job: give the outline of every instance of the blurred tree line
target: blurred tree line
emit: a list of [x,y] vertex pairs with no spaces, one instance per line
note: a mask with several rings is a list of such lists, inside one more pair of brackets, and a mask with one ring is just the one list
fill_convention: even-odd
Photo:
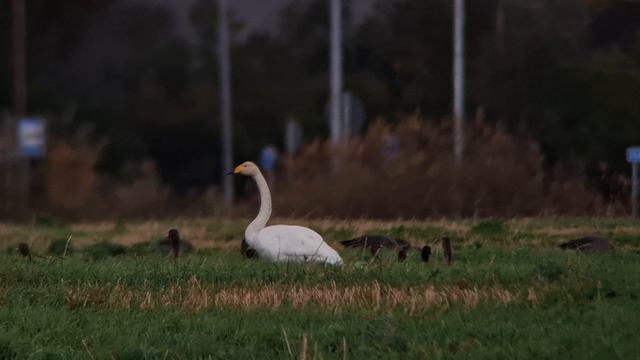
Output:
[[[85,133],[108,142],[96,167],[103,172],[122,177],[126,163],[147,158],[155,159],[162,178],[177,191],[206,187],[218,181],[219,168],[218,101],[215,33],[216,11],[215,0],[196,0],[190,14],[197,38],[190,39],[177,35],[175,21],[169,9],[150,2],[115,0],[28,0],[28,110],[49,116],[52,133],[62,137]],[[491,121],[499,121],[520,136],[540,142],[549,166],[559,161],[589,167],[606,162],[616,172],[625,172],[624,147],[639,143],[640,122],[640,1],[600,0],[474,0],[467,3],[467,111],[471,122],[476,113]],[[327,134],[324,112],[328,97],[328,1],[324,0],[291,1],[282,11],[277,33],[254,33],[233,42],[232,54],[235,160],[256,159],[260,148],[267,143],[282,144],[284,124],[291,117],[301,122],[307,140]],[[440,121],[447,118],[451,107],[451,0],[412,0],[378,1],[370,17],[355,25],[348,0],[345,0],[345,86],[364,101],[368,121],[381,117],[393,122],[410,113]],[[0,108],[10,109],[10,1],[3,1],[0,8]],[[244,25],[236,21],[232,28],[237,32]]]

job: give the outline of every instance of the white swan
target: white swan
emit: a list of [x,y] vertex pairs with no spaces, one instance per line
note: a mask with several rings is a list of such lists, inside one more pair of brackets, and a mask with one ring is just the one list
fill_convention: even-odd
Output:
[[323,240],[322,236],[310,229],[301,226],[277,225],[265,227],[270,217],[272,209],[271,195],[266,180],[256,165],[251,162],[244,162],[233,170],[232,174],[239,174],[252,177],[255,181],[259,190],[261,203],[258,215],[247,227],[245,233],[245,238],[249,246],[257,251],[260,257],[276,262],[312,262],[336,265],[342,265],[342,260],[338,253]]

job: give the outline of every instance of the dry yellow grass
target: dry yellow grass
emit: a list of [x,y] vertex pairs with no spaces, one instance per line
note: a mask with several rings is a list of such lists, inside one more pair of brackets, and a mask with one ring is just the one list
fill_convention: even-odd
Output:
[[338,312],[351,309],[379,312],[384,311],[399,310],[411,315],[418,314],[430,308],[448,308],[452,306],[460,306],[472,308],[483,302],[501,304],[520,302],[539,303],[541,294],[540,290],[533,287],[523,290],[506,288],[501,286],[471,287],[464,285],[436,287],[432,285],[401,288],[381,285],[376,283],[343,287],[332,284],[328,286],[284,286],[270,285],[255,287],[233,287],[218,289],[211,285],[202,284],[194,275],[187,284],[176,284],[157,290],[130,289],[120,284],[106,284],[102,285],[87,283],[70,288],[67,295],[67,304],[73,308],[81,307],[132,308],[148,310],[170,307],[189,312],[197,312],[210,308],[268,309],[274,311],[284,307],[291,307],[297,309],[311,308],[329,312]]

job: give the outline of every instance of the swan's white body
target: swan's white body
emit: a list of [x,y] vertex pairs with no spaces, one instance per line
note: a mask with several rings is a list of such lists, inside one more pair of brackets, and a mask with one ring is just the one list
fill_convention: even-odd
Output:
[[310,229],[301,226],[275,225],[263,228],[253,236],[256,241],[251,241],[251,237],[247,237],[248,242],[258,253],[262,257],[269,260],[277,262],[312,262],[325,263],[335,265],[341,264],[342,260],[336,251],[323,241],[322,236]]
[[338,253],[323,240],[322,236],[310,229],[301,226],[279,225],[265,227],[271,215],[272,207],[271,198],[267,183],[265,179],[255,164],[248,162],[236,167],[234,173],[250,176],[254,179],[259,189],[261,201],[260,208],[258,215],[247,227],[245,233],[245,238],[249,246],[254,249],[262,258],[276,262],[312,262],[336,265],[342,264],[342,260]]

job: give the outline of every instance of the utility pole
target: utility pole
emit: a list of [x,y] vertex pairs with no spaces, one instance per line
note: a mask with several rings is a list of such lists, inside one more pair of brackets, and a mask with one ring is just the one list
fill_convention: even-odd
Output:
[[640,203],[638,197],[640,192],[639,181],[640,173],[639,169],[640,165],[640,147],[636,146],[633,146],[626,149],[626,158],[629,163],[631,163],[632,169],[632,175],[631,198],[632,218],[637,221],[640,217],[640,208],[639,210]]
[[[228,10],[228,4],[227,0],[218,0],[218,54],[220,86],[220,114],[222,142],[222,174],[224,174],[232,169],[233,164],[232,151],[231,106],[231,92],[230,75],[231,69],[229,43]],[[234,195],[232,177],[222,175],[224,194],[224,200],[225,206],[229,207],[233,205]]]
[[342,72],[342,7],[341,0],[330,0],[330,93],[330,135],[331,141],[334,145],[340,140],[341,134],[341,114],[342,108],[341,104],[343,73]]
[[495,22],[495,26],[496,48],[499,55],[503,55],[504,47],[504,36],[505,20],[503,0],[498,0],[496,11]]
[[465,63],[464,59],[465,55],[464,49],[465,35],[464,37],[465,9],[465,0],[454,0],[454,26],[453,39],[454,43],[453,56],[454,60],[453,69],[453,91],[454,103],[453,110],[454,132],[454,156],[456,164],[461,164],[463,158],[464,148],[464,98],[465,94],[464,87],[464,69]]
[[25,0],[12,0],[12,58],[13,56],[12,65],[13,111],[14,116],[21,117],[26,114],[26,106],[27,102],[26,93],[26,57],[25,53],[26,29]]
[[11,65],[12,79],[13,115],[6,126],[5,134],[9,139],[9,147],[5,156],[5,169],[4,173],[6,189],[5,197],[12,200],[6,200],[5,204],[12,208],[14,214],[26,215],[29,199],[29,162],[16,158],[16,120],[25,116],[27,112],[26,67],[26,0],[11,0],[12,38],[12,60]]

